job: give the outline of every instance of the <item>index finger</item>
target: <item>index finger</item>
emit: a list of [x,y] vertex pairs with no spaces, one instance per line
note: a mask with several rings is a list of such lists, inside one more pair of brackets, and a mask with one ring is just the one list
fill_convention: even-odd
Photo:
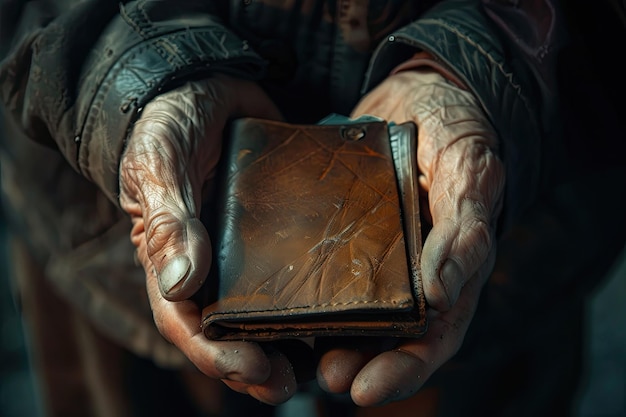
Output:
[[[201,311],[194,301],[188,300],[173,302],[164,299],[158,287],[157,279],[152,268],[148,268],[146,278],[147,291],[155,323],[163,336],[180,349],[187,358],[204,374],[215,379],[224,379],[251,384],[258,384],[263,382],[269,377],[270,365],[265,354],[257,344],[245,342],[221,342],[207,340],[200,328]],[[149,262],[146,255],[140,256],[142,262]]]

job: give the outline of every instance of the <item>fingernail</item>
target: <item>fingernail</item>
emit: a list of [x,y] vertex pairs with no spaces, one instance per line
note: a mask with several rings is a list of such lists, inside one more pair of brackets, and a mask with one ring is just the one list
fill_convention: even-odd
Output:
[[455,303],[459,296],[464,282],[463,272],[457,262],[448,258],[441,268],[440,277],[446,292],[451,307]]
[[179,256],[170,261],[160,272],[158,279],[162,292],[168,295],[175,291],[182,285],[189,274],[191,263],[189,259],[185,256]]

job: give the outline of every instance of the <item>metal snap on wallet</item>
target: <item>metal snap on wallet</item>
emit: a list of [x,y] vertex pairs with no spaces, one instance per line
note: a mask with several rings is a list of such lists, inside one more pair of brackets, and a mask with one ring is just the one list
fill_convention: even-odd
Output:
[[369,119],[333,124],[299,125],[256,119],[246,118],[233,121],[229,143],[225,145],[217,197],[216,221],[212,278],[218,281],[218,292],[203,310],[202,328],[207,338],[217,340],[269,340],[317,336],[387,336],[420,337],[426,330],[425,302],[420,271],[421,235],[419,211],[416,130],[412,123],[395,125]]

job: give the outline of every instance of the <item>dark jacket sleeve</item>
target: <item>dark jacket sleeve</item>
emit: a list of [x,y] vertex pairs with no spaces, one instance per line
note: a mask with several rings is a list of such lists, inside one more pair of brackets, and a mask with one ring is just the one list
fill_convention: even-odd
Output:
[[217,2],[201,1],[135,1],[124,4],[107,0],[96,0],[87,2],[78,2],[72,7],[46,19],[37,19],[15,43],[0,65],[0,95],[6,107],[29,137],[58,148],[76,170],[99,186],[113,202],[118,203],[118,166],[121,153],[130,128],[144,105],[158,93],[177,85],[178,80],[188,80],[215,72],[225,72],[245,78],[256,79],[262,77],[265,63],[248,48],[247,44],[224,27],[221,22]]
[[399,59],[406,59],[417,50],[425,50],[453,71],[476,96],[501,139],[499,152],[505,163],[507,180],[503,218],[503,225],[509,225],[520,216],[537,195],[543,180],[542,159],[546,157],[546,147],[556,147],[558,142],[545,139],[553,135],[558,106],[555,93],[555,66],[560,46],[564,39],[563,24],[558,8],[550,1],[532,2],[532,7],[523,5],[529,2],[449,0],[439,3],[416,21],[392,34],[375,52],[369,72],[366,88],[370,88],[386,76]]

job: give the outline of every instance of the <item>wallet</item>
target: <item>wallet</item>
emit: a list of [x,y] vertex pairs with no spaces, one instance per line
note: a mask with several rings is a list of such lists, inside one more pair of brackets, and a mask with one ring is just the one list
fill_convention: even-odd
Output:
[[426,309],[419,264],[422,244],[419,209],[416,126],[411,123],[395,125],[381,120],[332,124],[301,125],[251,118],[233,121],[223,155],[216,200],[212,278],[219,286],[202,311],[202,328],[208,339],[265,341],[316,336],[368,336],[419,337],[427,330]]

